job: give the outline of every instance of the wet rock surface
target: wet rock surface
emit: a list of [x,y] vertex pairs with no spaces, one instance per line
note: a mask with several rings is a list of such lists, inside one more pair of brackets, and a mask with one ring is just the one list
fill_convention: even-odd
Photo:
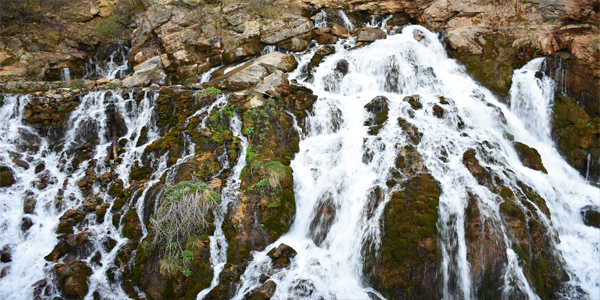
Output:
[[288,267],[291,263],[291,258],[296,257],[297,253],[294,249],[287,245],[283,243],[276,247],[270,250],[267,254],[273,261],[276,266],[281,268]]

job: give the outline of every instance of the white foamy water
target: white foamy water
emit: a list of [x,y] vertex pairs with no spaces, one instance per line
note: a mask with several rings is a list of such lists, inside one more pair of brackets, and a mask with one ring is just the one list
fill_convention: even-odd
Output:
[[[508,262],[504,269],[503,296],[508,297],[513,291],[530,299],[538,298],[523,272],[522,264],[514,252],[498,206],[503,200],[478,183],[463,163],[463,153],[470,148],[476,149],[486,140],[491,146],[485,151],[494,158],[488,164],[479,149],[477,155],[481,165],[490,169],[507,186],[518,190],[517,181],[524,182],[545,198],[551,213],[551,220],[540,214],[540,223],[556,229],[558,237],[550,230],[548,240],[560,240],[556,246],[565,261],[565,267],[571,278],[569,285],[582,288],[592,300],[599,298],[600,259],[598,253],[600,230],[583,225],[579,211],[582,206],[600,203],[600,191],[586,183],[584,179],[560,157],[548,135],[550,123],[549,101],[553,96],[554,83],[548,79],[539,80],[534,78],[541,61],[536,59],[520,70],[516,70],[511,95],[512,108],[505,107],[491,92],[475,83],[456,61],[448,58],[438,36],[419,26],[406,26],[401,33],[354,50],[348,50],[339,43],[335,53],[327,57],[316,70],[313,83],[301,81],[301,68],[309,60],[302,58],[297,70],[289,76],[310,88],[319,96],[312,113],[305,122],[307,134],[300,143],[300,151],[292,161],[297,207],[294,222],[290,231],[263,251],[254,253],[253,260],[241,278],[242,283],[234,299],[240,299],[261,285],[258,281],[262,274],[270,275],[277,287],[274,298],[343,299],[381,298],[363,279],[363,245],[370,243],[377,248],[380,242],[380,220],[391,191],[369,214],[367,210],[370,191],[376,187],[388,191],[385,182],[393,166],[397,152],[410,142],[396,121],[400,117],[419,128],[422,138],[416,148],[425,161],[425,166],[441,186],[438,228],[438,244],[443,255],[440,273],[443,299],[471,299],[475,297],[465,238],[465,212],[469,192],[477,198],[485,216],[498,226],[495,230],[504,246]],[[368,115],[363,106],[379,95],[388,97],[390,110],[388,120],[377,136],[369,136],[363,123]],[[549,174],[544,174],[522,165],[507,133],[539,151]],[[274,269],[265,253],[282,243],[289,245],[298,252],[289,269]],[[324,203],[334,207],[335,217],[330,227],[310,227]],[[445,112],[443,119],[433,116],[433,104],[439,104],[440,95],[452,103],[444,106]],[[423,109],[413,110],[403,97],[417,94]],[[348,73],[344,75],[335,69],[340,59],[348,62]],[[413,30],[423,31],[425,38],[420,41],[415,40]],[[372,158],[363,159],[366,149],[372,149]],[[458,130],[462,119],[464,129]]]

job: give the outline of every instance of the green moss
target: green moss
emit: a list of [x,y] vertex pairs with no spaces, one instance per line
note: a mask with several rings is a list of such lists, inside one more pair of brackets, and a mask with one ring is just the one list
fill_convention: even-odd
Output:
[[123,218],[124,218],[124,223],[122,231],[123,236],[131,240],[137,241],[142,235],[142,233],[139,216],[135,210],[131,210],[125,214]]
[[437,228],[439,197],[440,193],[436,183],[430,175],[424,175],[413,177],[402,183],[404,189],[398,192],[394,192],[385,209],[384,226],[384,234],[381,240],[381,253],[373,279],[375,286],[379,288],[387,298],[398,298],[402,295],[410,295],[415,289],[422,290],[427,290],[422,281],[411,270],[436,263],[440,258],[437,246],[436,236]]

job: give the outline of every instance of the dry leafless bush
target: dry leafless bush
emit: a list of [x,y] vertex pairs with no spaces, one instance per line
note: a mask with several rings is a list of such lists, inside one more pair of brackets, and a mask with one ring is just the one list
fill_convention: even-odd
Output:
[[221,213],[218,204],[219,198],[219,194],[213,191],[204,183],[193,183],[184,181],[177,184],[166,189],[163,202],[156,215],[156,217],[151,219],[154,231],[154,235],[152,243],[152,248],[161,259],[159,262],[159,271],[166,276],[171,276],[177,272],[180,260],[179,256],[185,252],[186,244],[194,248],[194,238],[202,234],[207,227],[211,225],[212,217],[216,214]]

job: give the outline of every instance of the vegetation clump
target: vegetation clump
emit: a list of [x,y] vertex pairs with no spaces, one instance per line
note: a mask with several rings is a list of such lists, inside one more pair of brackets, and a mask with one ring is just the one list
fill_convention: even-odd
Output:
[[194,253],[187,248],[194,248],[194,244],[201,243],[198,235],[202,234],[212,223],[211,213],[216,214],[220,213],[218,205],[220,195],[208,187],[205,183],[183,181],[175,185],[166,188],[163,202],[156,215],[151,221],[154,231],[154,236],[150,245],[150,249],[154,249],[161,259],[158,264],[160,273],[164,276],[171,277],[180,272],[187,277],[191,275],[189,265],[194,259]]

